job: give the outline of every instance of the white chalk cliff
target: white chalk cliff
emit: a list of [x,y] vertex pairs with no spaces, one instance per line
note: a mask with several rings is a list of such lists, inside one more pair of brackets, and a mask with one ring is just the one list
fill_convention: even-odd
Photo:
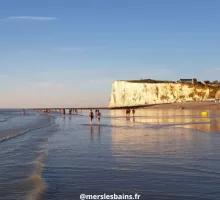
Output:
[[146,83],[135,81],[137,82],[127,81],[115,81],[112,85],[112,89],[111,96],[109,104],[109,107],[115,107],[132,106],[150,104],[156,104],[165,103],[178,102],[194,100],[203,100],[211,98],[215,98],[220,95],[219,91],[220,91],[218,87],[213,87],[205,85],[192,84],[182,83]]

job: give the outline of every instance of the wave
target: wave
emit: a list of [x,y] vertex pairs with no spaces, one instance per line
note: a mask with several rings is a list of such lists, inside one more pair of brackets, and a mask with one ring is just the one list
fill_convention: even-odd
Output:
[[4,117],[4,119],[0,119],[0,122],[6,122],[11,119],[16,117],[14,116],[12,116],[5,119]]
[[10,139],[15,138],[19,136],[34,130],[38,130],[39,129],[44,128],[53,124],[54,122],[52,119],[51,122],[45,125],[41,126],[28,129],[21,130],[17,131],[14,131],[10,133],[9,132],[7,136],[4,136],[0,138],[0,142],[3,142]]
[[0,120],[0,122],[5,122],[9,119],[3,119],[5,120]]
[[47,187],[46,183],[42,177],[42,172],[44,168],[44,163],[43,163],[45,159],[48,155],[48,151],[46,150],[43,152],[42,152],[36,160],[35,163],[35,168],[34,172],[28,179],[29,185],[30,183],[33,187],[33,188],[28,194],[26,197],[27,200],[37,200],[41,199],[43,194]]

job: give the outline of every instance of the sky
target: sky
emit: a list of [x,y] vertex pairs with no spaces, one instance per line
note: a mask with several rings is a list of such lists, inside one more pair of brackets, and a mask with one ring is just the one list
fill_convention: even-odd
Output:
[[110,98],[112,82],[116,80],[147,79],[178,80],[182,78],[196,78],[200,80],[218,80],[220,69],[220,28],[219,24],[220,18],[220,0],[186,0],[182,1],[172,0],[91,0],[0,0],[0,108],[57,107],[100,106],[107,106]]

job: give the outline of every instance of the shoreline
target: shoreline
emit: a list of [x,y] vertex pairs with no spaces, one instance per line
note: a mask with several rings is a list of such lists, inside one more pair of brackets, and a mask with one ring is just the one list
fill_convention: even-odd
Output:
[[154,105],[150,107],[146,107],[143,109],[174,109],[183,110],[187,109],[194,110],[199,110],[203,109],[212,110],[216,110],[216,111],[220,109],[220,102],[183,102],[179,103],[174,103],[166,104]]
[[113,110],[132,109],[173,109],[182,109],[180,110],[189,109],[214,109],[219,110],[220,108],[220,102],[181,102],[177,103],[169,103],[157,104],[139,105],[129,106],[111,107],[85,107],[73,108],[75,107],[69,108],[28,108],[25,110],[30,110],[34,111],[39,110],[47,110],[45,109],[51,110],[70,109],[85,110],[89,110],[91,109],[96,110],[94,109],[103,110]]
[[179,102],[177,103],[172,103],[154,104],[145,105],[133,106],[116,107],[112,107],[108,109],[110,110],[123,109],[133,109],[131,108],[138,109],[172,109],[183,110],[187,109],[194,110],[206,109],[211,110],[220,110],[220,102]]

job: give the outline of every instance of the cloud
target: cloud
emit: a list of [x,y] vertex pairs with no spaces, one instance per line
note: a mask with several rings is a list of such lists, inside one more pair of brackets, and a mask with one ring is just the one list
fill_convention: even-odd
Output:
[[9,16],[11,17],[7,17],[2,20],[9,21],[26,21],[24,20],[28,21],[26,20],[31,21],[49,21],[58,19],[55,17],[50,17],[34,16]]

